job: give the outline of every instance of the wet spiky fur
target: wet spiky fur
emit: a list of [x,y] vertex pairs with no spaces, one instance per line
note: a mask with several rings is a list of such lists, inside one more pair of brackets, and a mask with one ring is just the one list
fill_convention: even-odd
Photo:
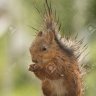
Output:
[[78,40],[78,34],[72,38],[71,36],[68,37],[64,36],[62,37],[60,33],[61,24],[59,22],[59,17],[57,21],[56,12],[55,10],[54,14],[51,6],[51,2],[49,6],[48,1],[49,0],[44,0],[46,1],[45,12],[44,18],[43,31],[46,31],[44,32],[49,31],[54,32],[55,36],[55,39],[60,47],[61,47],[61,49],[65,50],[70,54],[74,54],[78,61],[78,65],[83,75],[85,71],[82,70],[85,70],[84,66],[82,60],[83,62],[84,57],[86,57],[87,51],[86,53],[87,45],[88,44],[84,44],[84,38],[83,38],[80,40]]
[[[57,47],[56,50],[56,55],[54,49],[52,49],[52,54],[47,54],[47,57],[51,58],[51,56],[51,55],[55,55],[52,58],[53,58],[51,62],[50,59],[47,63],[49,64],[38,64],[30,65],[30,66],[29,70],[35,73],[36,76],[42,80],[42,89],[45,96],[83,96],[83,92],[82,75],[84,73],[83,69],[84,69],[83,65],[82,60],[84,56],[83,55],[85,54],[83,54],[87,47],[88,46],[83,44],[83,39],[79,40],[78,41],[78,36],[77,34],[74,38],[63,36],[63,38],[60,34],[61,23],[60,25],[59,20],[59,19],[57,20],[56,14],[56,10],[54,13],[51,6],[51,2],[49,5],[48,0],[45,0],[45,13],[43,19],[44,21],[42,30],[39,32],[36,40],[34,44],[31,46],[30,51],[31,55],[36,59],[32,61],[35,61],[37,64],[38,62],[36,58],[43,58],[44,61],[44,59],[39,53],[38,48],[36,49],[37,46],[42,47],[38,45],[41,43],[39,42],[41,39],[38,42],[38,36],[41,36],[43,39],[42,34],[43,34],[47,33],[52,35],[53,36],[55,41],[54,46]],[[53,39],[48,38],[48,41],[47,38],[49,36],[44,35],[45,37],[44,38],[46,42],[52,41]],[[48,73],[46,72],[47,68],[46,70],[47,67],[51,70],[52,74],[52,76],[50,72]],[[62,65],[58,65],[59,62]],[[51,95],[53,94],[53,90],[55,95]],[[58,69],[53,69],[56,67]],[[66,82],[70,84],[69,85],[67,84],[66,83]],[[42,63],[40,60],[38,61]],[[50,64],[52,65],[50,68]],[[63,50],[64,52],[64,53],[62,52]],[[78,90],[77,91],[77,92],[74,91]],[[35,44],[38,43],[37,45]],[[61,60],[56,60],[59,59]],[[53,89],[50,88],[52,87]],[[57,89],[60,88],[62,89]],[[58,47],[59,45],[59,49]],[[38,54],[40,55],[37,55]],[[59,87],[60,86],[62,87]],[[73,88],[70,88],[71,87]]]

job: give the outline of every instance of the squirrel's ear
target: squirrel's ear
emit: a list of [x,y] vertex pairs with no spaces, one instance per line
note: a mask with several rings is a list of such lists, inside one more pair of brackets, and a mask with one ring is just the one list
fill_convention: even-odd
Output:
[[54,32],[48,32],[47,37],[48,40],[52,42],[54,40],[55,36]]

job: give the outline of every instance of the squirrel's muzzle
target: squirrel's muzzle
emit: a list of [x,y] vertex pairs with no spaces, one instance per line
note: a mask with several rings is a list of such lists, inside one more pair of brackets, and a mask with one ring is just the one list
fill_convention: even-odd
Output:
[[37,59],[33,58],[32,57],[32,62],[37,63],[38,63]]

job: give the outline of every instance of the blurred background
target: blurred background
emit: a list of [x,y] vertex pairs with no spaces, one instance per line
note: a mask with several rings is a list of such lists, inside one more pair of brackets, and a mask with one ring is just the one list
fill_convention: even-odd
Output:
[[[32,63],[31,61],[31,57],[29,51],[29,47],[32,42],[33,38],[34,40],[36,30],[32,29],[30,26],[37,28],[35,29],[40,29],[42,22],[43,19],[41,15],[44,13],[44,0],[0,0],[0,96],[41,96],[40,82],[32,73],[28,71],[28,65]],[[85,80],[84,85],[86,85],[85,88],[85,96],[96,96],[96,0],[51,0],[53,10],[57,9],[56,10],[57,14],[59,17],[62,26],[61,27],[61,32],[64,34],[68,35],[69,30],[71,34],[75,33],[79,33],[81,37],[84,37],[86,42],[88,43],[89,49],[89,57],[86,61],[90,67],[90,69],[89,73],[85,76]],[[39,13],[38,11],[39,8]]]

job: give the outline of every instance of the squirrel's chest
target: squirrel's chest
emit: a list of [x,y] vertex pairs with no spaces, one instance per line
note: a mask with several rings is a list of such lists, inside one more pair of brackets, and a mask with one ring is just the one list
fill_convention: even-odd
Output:
[[56,95],[57,96],[65,96],[65,95],[67,92],[66,88],[64,84],[64,80],[62,79],[58,79],[60,80],[54,80],[50,81],[51,87],[52,87],[54,96]]

